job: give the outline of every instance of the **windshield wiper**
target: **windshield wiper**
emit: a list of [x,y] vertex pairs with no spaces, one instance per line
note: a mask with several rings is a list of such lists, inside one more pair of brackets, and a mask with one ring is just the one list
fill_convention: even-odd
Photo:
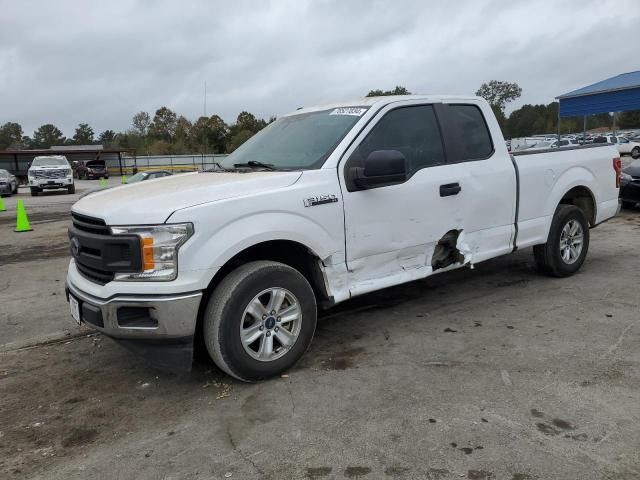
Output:
[[[224,167],[219,163],[214,161],[214,162],[211,163],[220,170],[225,171],[229,170],[228,169]],[[215,169],[207,169],[203,171],[207,172],[212,172],[219,171],[214,168]]]
[[249,161],[245,163],[242,163],[234,164],[234,167],[239,168],[245,167],[254,168],[263,168],[268,170],[273,171],[277,170],[274,166],[273,164],[267,164],[257,161]]

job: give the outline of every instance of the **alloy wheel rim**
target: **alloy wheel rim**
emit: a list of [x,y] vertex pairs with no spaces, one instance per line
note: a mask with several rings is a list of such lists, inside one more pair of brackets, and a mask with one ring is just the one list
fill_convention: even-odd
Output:
[[300,333],[302,321],[302,314],[301,307],[296,297],[289,290],[279,287],[273,287],[258,293],[248,304],[244,311],[240,325],[240,339],[244,349],[255,360],[266,362],[277,360],[286,354],[294,345]]
[[560,251],[561,257],[564,263],[569,264],[575,263],[579,258],[583,248],[584,237],[584,233],[581,223],[574,219],[570,219],[565,225],[562,230],[560,237]]

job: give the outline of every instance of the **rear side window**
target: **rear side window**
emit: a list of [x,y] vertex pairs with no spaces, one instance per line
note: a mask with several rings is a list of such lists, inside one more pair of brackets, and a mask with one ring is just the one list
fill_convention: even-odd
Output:
[[494,151],[492,140],[489,130],[481,110],[475,105],[451,104],[443,106],[443,113],[446,119],[446,130],[449,142],[453,148],[454,152],[451,152],[450,162],[462,161],[479,160],[489,157]]
[[436,117],[432,105],[418,106],[404,107],[389,111],[375,126],[350,157],[348,166],[363,166],[365,160],[371,152],[378,150],[398,150],[405,156],[409,175],[420,169],[444,163],[444,150]]

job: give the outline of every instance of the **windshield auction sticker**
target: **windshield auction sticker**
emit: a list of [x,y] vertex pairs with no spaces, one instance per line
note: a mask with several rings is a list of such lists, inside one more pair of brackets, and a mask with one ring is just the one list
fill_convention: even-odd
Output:
[[343,115],[362,116],[367,110],[366,108],[354,107],[340,107],[342,108],[337,108],[332,111],[329,115]]

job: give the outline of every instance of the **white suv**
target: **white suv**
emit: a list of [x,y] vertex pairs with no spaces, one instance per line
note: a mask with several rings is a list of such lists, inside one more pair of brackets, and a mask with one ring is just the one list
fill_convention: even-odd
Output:
[[72,170],[65,156],[59,155],[53,155],[51,156],[39,156],[34,158],[28,171],[28,179],[32,197],[46,189],[67,189],[70,194],[75,193],[75,187]]
[[631,155],[634,159],[640,157],[640,143],[630,140],[623,136],[604,135],[606,136],[601,136],[594,139],[593,143],[605,143],[614,144],[618,150],[621,156],[626,154]]

